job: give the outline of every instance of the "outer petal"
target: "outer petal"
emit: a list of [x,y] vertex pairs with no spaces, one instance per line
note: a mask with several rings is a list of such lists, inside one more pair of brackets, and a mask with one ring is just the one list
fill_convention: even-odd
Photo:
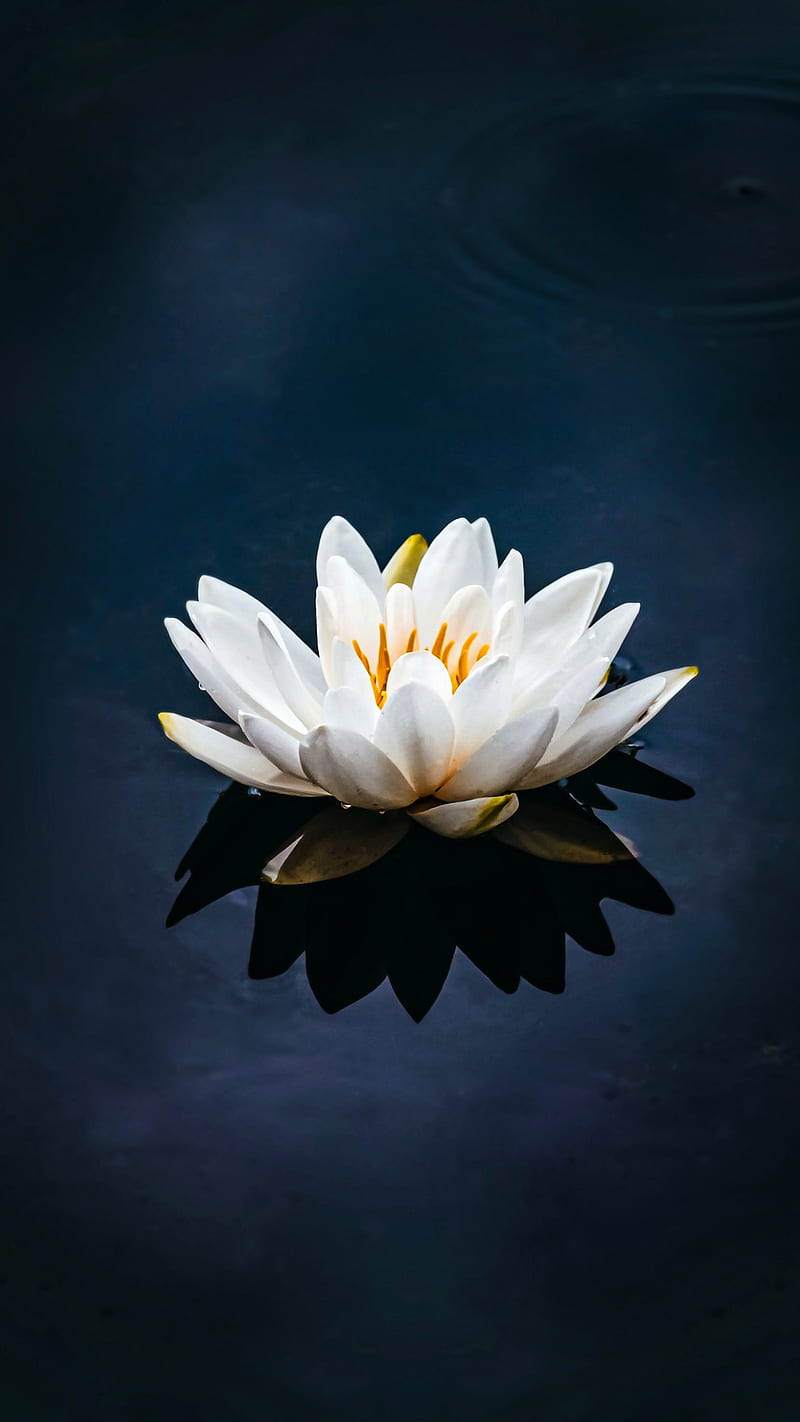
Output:
[[409,817],[433,832],[446,837],[459,838],[474,837],[495,828],[514,815],[520,803],[514,793],[490,797],[484,797],[451,803],[440,803],[424,809],[407,811]]
[[454,592],[463,586],[482,582],[483,563],[477,537],[470,523],[462,518],[449,523],[433,540],[423,558],[414,582],[414,593],[417,612],[420,641],[423,645],[430,645],[440,625],[442,610]]
[[283,773],[295,776],[301,779],[305,778],[299,756],[299,739],[266,718],[243,713],[240,718],[241,727],[249,742],[267,759]]
[[429,686],[449,705],[453,695],[450,677],[442,662],[429,651],[402,654],[392,666],[387,681],[387,700],[393,696],[401,687],[412,681],[420,681]]
[[321,698],[318,693],[312,692],[299,674],[278,632],[265,616],[259,617],[258,630],[265,660],[283,698],[305,730],[321,721]]
[[538,763],[551,740],[557,721],[557,711],[550,709],[533,711],[520,718],[501,727],[437,792],[442,800],[450,801],[502,794],[512,788],[517,789]]
[[452,698],[451,709],[456,732],[453,759],[455,767],[462,765],[508,718],[511,706],[512,664],[507,656],[492,656],[482,660],[459,686]]
[[540,764],[527,775],[517,788],[528,789],[549,783],[578,772],[593,764],[627,737],[643,720],[666,686],[665,677],[661,675],[647,678],[592,701],[565,735],[554,742]]
[[322,725],[310,733],[300,747],[300,759],[305,773],[344,803],[370,809],[384,809],[401,808],[413,802],[416,797],[412,788],[395,764],[381,750],[360,734],[333,726]]
[[187,609],[194,624],[224,672],[257,705],[263,707],[288,724],[305,728],[285,699],[264,654],[256,623],[251,626],[232,613],[208,603],[188,602]]
[[373,743],[386,753],[403,774],[419,798],[430,795],[447,776],[450,766],[454,740],[454,724],[448,707],[437,692],[424,683],[412,681],[404,685],[389,698],[378,719]]
[[317,581],[319,585],[328,585],[327,567],[330,557],[342,556],[368,586],[377,600],[382,600],[385,590],[383,578],[374,555],[363,537],[347,520],[340,516],[333,516],[326,525],[321,534],[317,556]]
[[206,644],[198,635],[175,618],[165,618],[165,627],[175,648],[204,691],[208,693],[220,708],[234,720],[238,720],[239,712],[244,709],[260,713],[263,709],[260,703],[236,685],[235,681],[224,672]]
[[522,609],[524,605],[524,566],[522,556],[517,549],[512,549],[500,567],[493,581],[491,594],[493,607],[497,611],[507,602],[513,602]]
[[200,721],[170,713],[160,713],[159,719],[167,736],[188,753],[223,774],[243,784],[283,794],[318,796],[328,793],[307,780],[283,774],[251,745],[228,734],[228,728],[217,728]]
[[693,666],[667,671],[662,674],[665,680],[665,686],[663,690],[656,698],[643,718],[638,722],[637,730],[649,723],[676,694],[698,674],[698,668]]
[[205,575],[200,578],[198,588],[198,600],[225,609],[254,627],[260,614],[267,613],[280,633],[288,651],[301,676],[314,688],[323,693],[325,689],[324,679],[318,656],[291,628],[255,598],[242,590],[213,577]]
[[610,665],[608,657],[597,657],[580,663],[576,668],[566,664],[550,677],[546,678],[529,693],[514,700],[514,716],[537,707],[554,706],[559,712],[559,720],[554,740],[566,732],[586,706],[599,692]]
[[317,641],[323,674],[328,685],[332,685],[332,644],[337,632],[336,615],[337,617],[336,603],[333,593],[328,587],[319,586],[316,592],[316,607]]
[[525,605],[523,639],[519,662],[517,681],[528,683],[532,675],[551,664],[554,657],[560,659],[586,628],[603,595],[608,582],[610,564],[599,564],[564,576],[535,594]]

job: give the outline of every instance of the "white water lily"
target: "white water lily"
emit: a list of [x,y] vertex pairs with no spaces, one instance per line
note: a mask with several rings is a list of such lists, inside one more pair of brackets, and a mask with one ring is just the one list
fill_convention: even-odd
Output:
[[246,786],[288,795],[331,796],[342,803],[377,811],[400,810],[439,835],[462,837],[483,833],[507,820],[518,807],[517,791],[539,787],[584,770],[643,726],[697,673],[695,666],[667,671],[601,695],[609,669],[640,607],[624,604],[592,622],[611,577],[612,564],[602,563],[570,573],[525,600],[522,556],[513,549],[500,566],[488,521],[455,519],[429,545],[417,534],[406,540],[382,571],[364,539],[343,517],[333,517],[322,532],[317,556],[317,654],[256,598],[211,576],[200,578],[197,601],[186,604],[195,632],[174,618],[165,620],[170,637],[187,666],[233,724],[217,724],[162,712],[160,719],[167,735],[189,753]]

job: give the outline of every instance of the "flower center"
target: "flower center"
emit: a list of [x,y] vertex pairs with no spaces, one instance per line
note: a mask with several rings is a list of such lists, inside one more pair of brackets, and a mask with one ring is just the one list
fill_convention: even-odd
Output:
[[[475,651],[474,646],[479,633],[473,631],[464,639],[459,652],[455,653],[455,639],[447,640],[447,623],[442,623],[432,644],[424,649],[429,651],[442,662],[450,675],[453,693],[466,678],[471,670],[491,650],[488,641]],[[386,701],[388,679],[392,664],[388,649],[386,626],[381,622],[379,630],[379,645],[374,672],[357,640],[353,639],[353,647],[370,678],[376,703],[380,709]],[[418,630],[414,627],[403,650],[406,654],[419,649]]]

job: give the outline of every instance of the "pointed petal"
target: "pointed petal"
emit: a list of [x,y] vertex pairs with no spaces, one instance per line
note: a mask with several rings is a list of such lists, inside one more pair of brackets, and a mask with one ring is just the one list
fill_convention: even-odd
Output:
[[466,585],[482,582],[483,565],[477,537],[470,523],[462,518],[449,523],[433,540],[422,560],[414,582],[414,592],[421,645],[430,645],[440,625],[442,610],[454,592]]
[[571,669],[566,666],[539,684],[526,696],[514,698],[514,716],[537,707],[551,706],[559,711],[559,719],[553,743],[568,730],[586,706],[599,691],[610,665],[609,658],[597,657]]
[[363,537],[347,520],[340,516],[333,516],[326,525],[321,535],[317,555],[317,581],[319,585],[328,585],[327,566],[330,559],[335,556],[344,558],[352,569],[358,574],[378,600],[382,601],[385,591],[383,578],[374,555]]
[[498,559],[494,540],[489,522],[484,516],[472,522],[472,527],[477,542],[481,563],[482,576],[479,580],[488,591],[491,587],[498,569]]
[[232,613],[209,603],[189,602],[186,606],[192,621],[224,673],[258,706],[267,709],[288,724],[304,728],[282,694],[262,648],[256,623],[251,626]]
[[497,611],[507,602],[511,601],[521,609],[524,605],[524,565],[521,553],[517,549],[512,549],[500,567],[493,581],[491,595],[493,608]]
[[517,789],[541,758],[550,742],[557,720],[557,711],[548,709],[532,711],[520,718],[501,727],[438,791],[439,798],[449,801],[502,794],[512,788]]
[[526,649],[565,651],[585,629],[607,586],[607,565],[597,565],[567,574],[544,588],[527,601],[524,611],[524,645]]
[[171,713],[160,713],[159,719],[166,735],[188,753],[224,775],[246,785],[280,793],[313,796],[324,795],[325,791],[305,780],[283,774],[251,745],[235,738],[226,731],[186,717]]
[[387,700],[404,685],[412,681],[423,682],[430,687],[449,705],[453,694],[450,676],[442,662],[429,651],[421,651],[403,654],[392,665],[387,682]]
[[652,676],[591,701],[569,731],[550,748],[540,764],[527,775],[517,788],[528,789],[551,783],[588,767],[625,739],[638,726],[665,687],[665,677]]
[[241,727],[249,742],[267,759],[283,773],[295,776],[301,779],[305,778],[299,756],[299,739],[270,720],[259,716],[243,713],[240,718]]
[[455,767],[462,765],[508,718],[511,706],[512,664],[507,656],[491,656],[481,661],[458,687],[452,698],[451,711],[455,727],[455,739],[453,759]]
[[415,534],[406,539],[395,552],[383,571],[383,579],[387,589],[399,584],[412,587],[422,558],[427,550],[428,544],[423,535]]
[[336,604],[334,596],[330,589],[320,586],[316,592],[316,608],[317,642],[323,675],[328,685],[332,683],[332,644],[336,634]]
[[637,731],[650,722],[676,694],[698,674],[699,669],[693,666],[667,671],[662,674],[665,679],[665,685],[643,718],[637,724]]
[[337,805],[322,811],[306,822],[299,835],[295,835],[276,851],[262,871],[262,879],[278,886],[311,883],[345,876],[369,866],[393,849],[409,830],[408,817],[401,813],[378,815],[370,811],[355,809],[345,812]]
[[441,612],[441,617],[434,634],[438,633],[441,626],[446,625],[445,643],[455,642],[449,664],[454,667],[463,644],[469,636],[473,638],[472,648],[475,655],[482,645],[491,641],[493,621],[491,600],[485,589],[479,583],[459,588],[448,600]]
[[523,633],[523,612],[520,605],[512,601],[508,601],[501,606],[495,615],[491,641],[492,650],[497,654],[506,654],[516,661],[521,646]]
[[259,712],[263,709],[259,703],[236,684],[222,669],[205,643],[198,635],[175,618],[166,618],[164,624],[174,647],[197,680],[202,690],[206,691],[223,711],[234,720],[238,719],[239,712],[243,709]]
[[261,613],[267,613],[280,632],[289,653],[303,678],[313,687],[323,693],[325,688],[323,676],[318,656],[291,628],[254,597],[240,589],[208,575],[200,577],[198,588],[198,601],[205,602],[230,612],[254,628]]
[[388,700],[379,716],[374,736],[374,744],[386,753],[403,774],[419,798],[430,795],[445,778],[449,771],[454,740],[454,725],[449,709],[437,692],[422,682],[411,681],[399,688]]
[[258,631],[261,641],[263,655],[281,695],[305,730],[321,721],[321,697],[310,689],[300,676],[279,634],[269,619],[263,615],[258,620]]
[[464,838],[477,836],[495,828],[514,815],[520,803],[514,793],[504,795],[477,798],[450,803],[441,803],[418,811],[408,810],[407,815],[421,825],[435,833],[450,838]]
[[361,734],[331,726],[323,725],[312,731],[300,747],[300,759],[305,773],[343,803],[369,809],[388,809],[405,807],[416,799],[413,789],[389,757]]
[[356,640],[374,669],[379,643],[379,628],[382,618],[384,592],[381,580],[381,600],[380,605],[368,584],[345,559],[337,555],[328,559],[325,581],[325,586],[331,589],[335,602],[337,635],[346,641]]

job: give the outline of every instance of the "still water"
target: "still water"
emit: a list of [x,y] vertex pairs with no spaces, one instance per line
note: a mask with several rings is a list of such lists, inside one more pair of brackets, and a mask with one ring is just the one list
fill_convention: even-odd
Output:
[[[9,1418],[186,1422],[608,1422],[790,1422],[796,1243],[797,958],[791,904],[794,872],[797,333],[800,310],[800,23],[794,6],[527,5],[213,6],[186,3],[21,15],[9,40],[13,102],[10,470],[31,550],[12,557],[21,652],[7,698],[13,725],[4,1045],[12,1086],[4,1131]],[[162,629],[208,572],[252,591],[309,639],[313,629],[313,558],[321,526],[338,511],[386,558],[409,532],[431,535],[453,516],[489,516],[500,550],[521,549],[532,589],[588,562],[615,560],[610,603],[643,602],[625,649],[633,676],[696,662],[702,675],[643,735],[642,761],[695,787],[694,799],[666,801],[613,789],[615,827],[632,839],[675,915],[605,901],[611,955],[567,941],[565,958],[513,978],[525,889],[476,875],[474,921],[464,914],[422,1003],[401,968],[339,1001],[329,954],[399,930],[424,941],[437,886],[411,872],[319,915],[308,976],[287,914],[279,976],[247,975],[258,891],[245,873],[208,907],[167,927],[174,870],[226,783],[164,742],[155,713],[210,714]]]

